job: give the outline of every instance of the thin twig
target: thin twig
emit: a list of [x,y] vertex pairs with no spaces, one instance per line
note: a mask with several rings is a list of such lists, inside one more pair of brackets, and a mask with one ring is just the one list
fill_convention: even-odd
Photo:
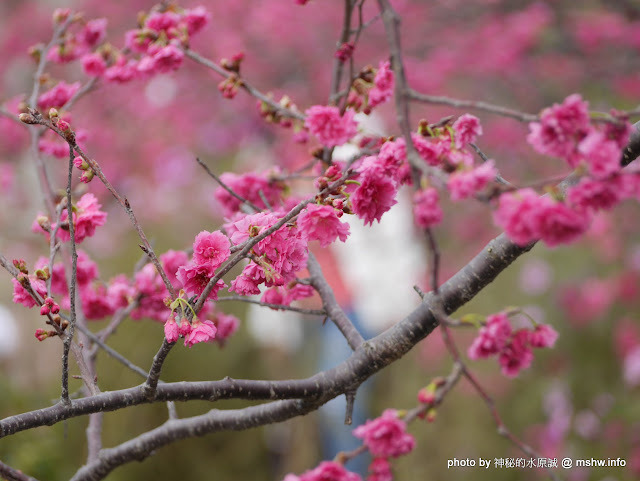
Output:
[[74,15],[70,14],[65,20],[55,27],[52,37],[48,44],[39,52],[39,57],[38,64],[34,73],[32,90],[28,100],[28,105],[32,108],[36,108],[39,93],[40,89],[42,76],[47,63],[47,54],[49,50],[58,44],[61,37],[69,26],[74,20]]
[[80,324],[77,324],[78,330],[88,337],[90,340],[102,349],[109,355],[129,369],[146,379],[148,372],[134,364],[122,355],[102,341],[97,335],[93,333],[86,327]]
[[262,209],[257,206],[247,199],[246,199],[238,194],[232,189],[225,184],[216,174],[209,169],[209,168],[200,158],[196,157],[197,163],[202,166],[209,176],[210,176],[225,190],[231,195],[242,203],[246,204],[256,212],[260,212]]
[[0,476],[8,481],[37,481],[37,479],[24,474],[20,471],[15,469],[8,465],[0,461]]
[[[267,104],[276,112],[282,116],[302,120],[306,119],[304,115],[296,110],[289,109],[282,106],[278,103],[252,86],[243,79],[240,80],[240,86],[251,95],[261,101]],[[187,57],[200,64],[212,70],[225,78],[229,78],[230,73],[210,60],[203,57],[192,50],[188,49],[184,49],[184,52]]]
[[[351,21],[353,10],[355,3],[350,0],[344,0],[344,7],[342,29],[339,41],[338,46],[342,45],[348,42],[350,37]],[[330,91],[329,96],[330,100],[335,96],[340,89],[340,85],[344,67],[344,62],[340,59],[334,57],[332,71]]]
[[257,300],[242,296],[225,296],[217,299],[216,302],[229,301],[235,301],[253,304],[277,310],[289,311],[307,315],[326,316],[327,314],[324,310],[318,309],[301,308],[282,304],[277,304],[267,303]]
[[69,288],[70,302],[70,316],[69,327],[67,331],[67,335],[64,340],[62,362],[62,378],[61,399],[63,404],[70,405],[68,386],[68,362],[69,352],[75,331],[76,323],[76,290],[77,268],[77,256],[75,236],[75,230],[71,197],[71,190],[74,154],[73,148],[69,145],[69,153],[68,174],[66,194],[68,220],[71,248],[72,267],[71,276],[71,280]]
[[535,122],[540,118],[536,115],[530,114],[481,101],[475,101],[463,100],[442,96],[436,96],[423,94],[411,89],[407,89],[407,96],[412,100],[433,104],[445,105],[461,109],[469,109],[478,110],[494,114],[512,118],[524,123]]
[[64,133],[49,120],[43,118],[41,114],[37,111],[32,109],[28,112],[31,116],[31,123],[45,126],[60,136],[81,158],[87,162],[95,174],[101,181],[112,195],[125,210],[143,244],[140,246],[149,257],[159,273],[172,298],[176,298],[176,292],[168,278],[141,226],[134,213],[127,198],[120,195],[104,174],[99,164],[93,159],[89,157],[77,143],[74,135],[69,135]]

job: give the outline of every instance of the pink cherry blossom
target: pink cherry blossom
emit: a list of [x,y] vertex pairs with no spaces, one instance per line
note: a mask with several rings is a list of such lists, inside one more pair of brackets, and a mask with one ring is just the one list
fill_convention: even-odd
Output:
[[82,302],[83,313],[88,320],[100,320],[112,315],[115,311],[115,307],[112,300],[109,296],[109,292],[106,286],[102,284],[95,283],[80,289],[80,295]]
[[496,177],[497,171],[491,159],[472,170],[464,170],[455,172],[448,177],[447,186],[450,192],[452,200],[459,200],[468,198],[480,191],[491,181]]
[[387,458],[382,457],[378,457],[373,460],[369,466],[369,474],[366,481],[393,481],[393,478],[390,464]]
[[68,84],[61,80],[57,85],[40,95],[38,99],[38,108],[46,113],[51,108],[62,108],[80,88],[80,82],[76,82],[72,84]]
[[455,144],[456,148],[460,149],[467,145],[467,144],[475,142],[477,137],[483,134],[482,127],[478,118],[469,114],[464,114],[457,119],[453,125]]
[[540,117],[540,122],[529,123],[530,132],[526,140],[540,153],[565,159],[574,168],[580,160],[576,155],[576,146],[587,134],[590,129],[590,125],[588,109],[588,103],[583,101],[580,95],[574,94],[565,99],[562,104],[555,104],[551,107],[544,109]]
[[374,87],[369,92],[369,106],[372,108],[378,105],[386,102],[393,96],[394,84],[394,74],[391,69],[389,61],[384,61],[380,63],[374,79]]
[[510,324],[506,313],[502,312],[487,317],[486,325],[480,328],[478,335],[471,344],[468,350],[468,357],[473,360],[484,359],[501,352],[507,344],[512,332],[511,324]]
[[151,56],[145,56],[138,62],[137,69],[140,72],[147,74],[165,73],[177,70],[182,64],[184,57],[184,52],[173,44],[170,44],[160,49]]
[[591,221],[591,215],[584,211],[575,210],[560,202],[557,202],[548,197],[540,197],[538,203],[534,216],[535,228],[536,234],[550,247],[573,242],[581,237],[587,230]]
[[[220,176],[223,183],[241,197],[248,200],[258,207],[265,209],[267,208],[263,200],[263,196],[272,206],[280,204],[282,193],[283,185],[277,182],[270,180],[268,173],[260,173],[250,172],[245,174],[239,175],[232,173],[225,173]],[[214,195],[216,200],[223,206],[225,216],[230,216],[236,212],[239,212],[242,202],[237,198],[229,193],[226,189],[220,187],[215,190]]]
[[[252,249],[253,254],[261,258],[261,275],[267,286],[276,285],[282,285],[293,278],[294,273],[305,268],[308,255],[307,241],[300,234],[294,225],[283,225],[283,226],[258,242]],[[260,213],[249,215],[239,215],[236,221],[225,224],[225,229],[234,244],[239,244],[259,235],[266,229],[270,228],[279,221],[282,214]],[[233,290],[246,291],[241,284],[246,281],[239,277],[233,285]],[[246,288],[253,291],[261,281],[257,277],[253,277],[257,284],[252,288],[250,278],[249,283]]]
[[293,301],[305,298],[311,297],[315,292],[314,288],[311,286],[299,283],[295,283],[292,287],[290,282],[285,289],[286,293],[284,302],[288,305]]
[[494,219],[495,223],[503,228],[510,239],[518,245],[523,246],[536,239],[538,234],[537,226],[534,221],[534,214],[537,210],[539,198],[535,191],[527,188],[512,192],[504,193],[500,196],[498,209],[494,213]]
[[123,274],[120,274],[109,280],[107,288],[108,290],[108,297],[110,298],[114,308],[118,309],[127,307],[133,300],[135,295],[135,289],[131,286],[127,277]]
[[[65,269],[63,263],[54,264],[53,269],[51,273],[51,290],[53,294],[64,296],[68,293],[68,288],[65,275]],[[97,278],[97,271],[96,276]],[[47,261],[48,264],[48,258]]]
[[261,298],[261,302],[264,303],[269,304],[284,305],[285,301],[285,291],[283,287],[276,286],[266,290]]
[[165,323],[164,327],[164,331],[166,340],[170,343],[174,343],[178,340],[180,335],[178,326],[176,322],[173,314],[169,316],[169,317]]
[[528,368],[531,364],[533,360],[533,354],[529,346],[529,330],[521,329],[514,333],[509,342],[500,353],[498,360],[501,366],[502,373],[508,377],[513,377],[517,376],[520,370]]
[[163,322],[167,319],[170,312],[169,308],[165,305],[164,300],[169,294],[165,285],[153,264],[147,264],[135,274],[133,288],[132,292],[127,293],[126,286],[119,282],[120,291],[125,295],[134,295],[139,296],[138,307],[132,311],[131,315],[132,319],[150,318],[158,321]]
[[335,210],[332,206],[313,204],[309,204],[305,210],[299,215],[297,221],[298,229],[302,237],[308,240],[315,240],[319,241],[321,247],[326,247],[338,239],[344,243],[349,235],[349,225],[339,220]]
[[346,111],[342,117],[337,107],[315,105],[306,110],[307,117],[305,121],[305,125],[313,135],[317,137],[322,144],[328,147],[333,147],[341,145],[345,143],[357,134],[357,125],[353,117],[354,115],[353,111]]
[[396,200],[397,189],[395,183],[387,177],[380,174],[374,169],[368,169],[363,172],[360,181],[360,185],[350,197],[353,211],[358,217],[364,220],[365,224],[372,224],[374,220],[380,221],[382,215],[398,202]]
[[414,206],[413,210],[415,222],[420,228],[427,229],[440,223],[443,217],[443,213],[439,204],[439,195],[437,189],[429,187],[422,190],[416,191],[413,198]]
[[208,264],[215,269],[228,259],[230,255],[230,242],[228,238],[219,231],[210,232],[206,231],[201,231],[196,237],[193,246],[193,259],[196,264]]
[[215,340],[221,344],[229,338],[238,330],[240,323],[237,317],[230,314],[221,313],[217,313],[213,321],[217,329],[216,334]]
[[450,149],[450,142],[442,141],[433,141],[415,133],[412,133],[412,139],[415,147],[421,157],[431,166],[439,166],[449,153]]
[[144,26],[157,32],[169,30],[171,28],[176,26],[180,20],[180,15],[174,12],[168,11],[164,12],[152,12],[147,18]]
[[[12,277],[11,281],[13,284],[13,302],[24,306],[28,308],[31,308],[37,305],[37,303],[25,288],[21,285],[19,281]],[[44,281],[29,274],[28,278],[32,289],[42,297],[46,297],[47,292],[46,285]]]
[[77,267],[77,273],[76,277],[78,285],[82,288],[86,286],[99,276],[97,264],[89,258],[88,254],[82,250],[78,250]]
[[[361,481],[361,477],[355,473],[346,470],[343,465],[334,461],[323,461],[315,468],[302,474],[299,478],[298,476],[299,481]],[[285,480],[294,479],[293,475],[289,475]]]
[[211,16],[209,12],[202,6],[200,6],[184,11],[184,19],[183,19],[186,24],[189,35],[193,35],[197,33],[205,27],[209,23]]
[[102,55],[95,53],[91,53],[83,56],[81,59],[82,68],[86,75],[93,77],[99,77],[103,75],[106,71],[107,65]]
[[[179,282],[181,282],[185,291],[189,296],[202,294],[209,281],[215,276],[214,269],[210,264],[198,264],[191,262],[186,265],[179,267],[176,276]],[[226,286],[223,280],[219,279],[209,295],[208,299],[217,300],[219,291]]]
[[412,451],[415,445],[415,441],[412,435],[406,433],[406,425],[403,420],[398,419],[397,412],[391,409],[386,409],[380,417],[369,421],[353,430],[354,436],[361,438],[373,456],[380,457],[397,457],[408,453]]
[[617,185],[620,190],[620,195],[622,199],[626,199],[633,198],[640,200],[640,174],[636,172],[625,172],[617,177],[618,181]]
[[570,204],[578,208],[593,211],[602,210],[600,209],[609,210],[618,204],[621,199],[622,189],[620,189],[620,183],[619,179],[603,181],[587,178],[583,178],[577,185],[570,188],[567,197]]
[[146,53],[147,50],[151,42],[151,36],[144,31],[139,29],[125,31],[125,46],[129,49],[134,52],[141,53]]
[[289,305],[294,301],[312,296],[315,291],[314,291],[313,287],[307,285],[296,283],[291,287],[291,283],[286,286],[277,286],[266,290],[261,298],[261,302],[270,304]]
[[120,57],[113,66],[107,68],[104,73],[104,79],[109,82],[118,83],[127,83],[139,77],[139,74],[136,68],[137,64],[135,60],[126,60],[125,57]]
[[[92,237],[95,233],[96,228],[106,223],[107,213],[100,210],[101,206],[96,197],[91,193],[87,193],[82,196],[75,205],[76,208],[73,217],[75,232],[75,243],[81,243],[86,237]],[[70,240],[70,234],[68,229],[60,228],[58,231],[58,236],[61,240],[66,241]],[[61,217],[62,224],[68,219],[68,209],[63,209]]]
[[88,20],[82,29],[76,36],[76,40],[85,48],[92,48],[102,43],[106,36],[106,28],[108,22],[106,18]]
[[191,333],[192,327],[191,323],[185,318],[183,317],[180,322],[178,329],[179,335],[185,337],[185,338]]
[[583,155],[588,167],[589,172],[594,178],[603,179],[621,170],[620,160],[622,155],[622,150],[614,140],[608,140],[601,131],[592,130],[580,143],[578,147],[579,152]]
[[197,317],[192,323],[190,332],[185,339],[185,346],[191,347],[197,343],[213,341],[215,339],[217,328],[211,320],[200,321]]
[[176,275],[179,267],[188,263],[188,256],[186,252],[182,251],[170,250],[160,256],[159,259],[171,284],[175,287],[179,288],[183,287],[179,280],[177,279]]
[[539,348],[551,348],[555,343],[558,337],[558,333],[549,325],[545,324],[540,324],[535,327],[534,331],[529,334],[529,342],[532,347]]

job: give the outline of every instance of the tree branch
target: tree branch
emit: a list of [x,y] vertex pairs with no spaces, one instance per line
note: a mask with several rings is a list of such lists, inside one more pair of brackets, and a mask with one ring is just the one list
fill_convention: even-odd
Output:
[[319,294],[322,300],[324,309],[329,317],[344,336],[352,350],[356,350],[365,340],[339,305],[331,288],[324,276],[318,262],[313,254],[309,251],[309,257],[307,263],[307,267],[311,276],[311,284]]

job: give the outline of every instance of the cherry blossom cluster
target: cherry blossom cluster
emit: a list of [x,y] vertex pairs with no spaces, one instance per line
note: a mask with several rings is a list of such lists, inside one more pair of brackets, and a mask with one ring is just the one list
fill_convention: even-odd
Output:
[[576,184],[568,188],[566,195],[556,191],[542,198],[532,189],[528,188],[502,194],[494,217],[495,221],[515,243],[522,245],[540,239],[550,247],[575,241],[587,231],[596,212],[610,209],[622,200],[629,198],[640,198],[640,175],[635,172],[622,172],[620,162],[622,150],[629,140],[631,126],[623,119],[616,123],[606,122],[602,128],[595,127],[590,120],[587,104],[578,94],[570,95],[562,104],[557,104],[543,111],[539,122],[531,123],[528,141],[538,152],[563,159],[569,166],[586,175]]
[[[395,83],[395,76],[389,61],[381,61],[377,69],[369,66],[361,70],[358,76],[353,82],[348,94],[346,105],[356,112],[362,112],[366,114],[370,114],[374,108],[390,100],[393,95]],[[349,44],[345,44],[335,53],[341,60],[344,56],[353,54],[353,48],[349,48]]]
[[[122,274],[116,276],[107,283],[100,281],[97,264],[84,251],[78,250],[76,281],[84,315],[87,320],[100,320],[113,315],[120,309],[128,308],[133,302],[134,307],[130,314],[132,319],[149,318],[166,323],[165,332],[175,324],[173,310],[167,304],[169,293],[161,277],[152,264],[147,264],[135,274],[132,281]],[[194,279],[188,277],[194,265],[200,265],[204,272],[203,279],[208,280],[214,269],[229,256],[229,243],[227,238],[219,232],[209,233],[204,231],[196,237],[193,260],[183,251],[169,251],[160,256],[161,264],[174,288],[186,290],[193,288]],[[69,290],[67,282],[67,273],[62,262],[56,263],[49,274],[48,258],[42,257],[35,263],[35,274],[29,275],[24,261],[16,262],[22,269],[18,279],[12,279],[14,286],[13,301],[30,308],[38,304],[26,288],[28,286],[46,300],[40,313],[56,315],[61,307],[48,296],[46,282],[50,277],[52,294],[61,297],[61,306],[68,310],[70,306]],[[178,334],[185,337],[185,345],[191,346],[196,343],[215,339],[221,345],[238,330],[239,322],[234,316],[213,310],[211,304],[205,303],[199,317],[208,319],[201,321],[196,315],[190,324],[184,317]]]
[[[296,279],[296,273],[306,268],[306,263],[308,256],[307,240],[297,226],[285,224],[274,232],[260,241],[251,249],[252,259],[245,267],[242,273],[232,281],[230,290],[242,295],[252,295],[261,293],[259,287],[262,283],[267,287],[287,285]],[[240,245],[259,235],[279,222],[283,214],[261,212],[256,214],[237,216],[224,226],[232,242],[236,245]]]
[[[72,217],[74,232],[74,239],[76,243],[82,243],[86,238],[94,236],[97,227],[103,226],[106,222],[107,217],[107,213],[101,210],[101,205],[93,193],[86,193],[76,203],[72,205]],[[56,237],[64,242],[70,241],[70,230],[67,207],[63,207],[60,214],[60,222],[55,222],[43,214],[39,214],[32,225],[32,231],[42,233],[49,239],[51,233],[56,232]]]
[[[81,87],[80,81],[69,84],[61,80],[48,90],[41,94],[38,98],[37,105],[41,112],[51,120],[54,125],[58,128],[66,135],[71,135],[70,123],[72,122],[72,116],[70,112],[62,110],[69,101],[77,95]],[[51,131],[45,131],[38,141],[38,147],[40,151],[54,157],[63,159],[68,158],[69,152],[69,146]],[[82,128],[78,128],[73,133],[73,139],[82,147],[89,136],[88,131]],[[25,111],[26,105],[22,102],[18,107],[20,111]]]
[[[177,70],[182,64],[184,57],[183,47],[187,46],[190,38],[204,28],[209,21],[210,15],[202,6],[186,10],[173,6],[163,11],[154,10],[139,19],[139,28],[127,31],[125,35],[125,49],[119,51],[112,46],[106,44],[83,56],[81,60],[84,71],[88,76],[104,78],[107,82],[125,83],[134,79]],[[133,58],[130,54],[138,54],[140,58]]]
[[[392,409],[386,409],[380,417],[369,421],[353,430],[353,435],[362,440],[364,445],[374,458],[369,467],[369,475],[366,481],[392,481],[393,478],[389,458],[396,458],[410,453],[415,448],[415,440],[413,436],[406,432],[406,423],[399,417],[399,413]],[[323,461],[317,467],[298,476],[290,474],[285,477],[283,481],[361,481],[361,477],[357,474],[346,470],[342,464],[336,461]]]
[[[428,166],[440,170],[447,175],[447,186],[452,200],[466,199],[482,191],[495,177],[497,173],[492,160],[476,166],[472,154],[465,148],[483,133],[477,117],[467,114],[460,117],[452,126],[436,127],[432,128],[422,123],[419,132],[411,135],[414,146],[421,158]],[[384,141],[380,146],[378,154],[365,157],[354,164],[355,175],[351,182],[358,184],[357,188],[348,189],[349,209],[367,224],[379,221],[384,213],[397,203],[396,199],[398,190],[401,186],[412,183],[404,138]],[[435,185],[424,184],[414,194],[414,216],[417,225],[424,228],[436,225],[441,221],[443,216],[439,201],[439,195]]]
[[557,332],[550,326],[545,324],[537,324],[533,330],[522,328],[514,331],[509,321],[507,311],[487,316],[486,323],[480,329],[478,335],[469,348],[467,353],[470,359],[475,360],[497,356],[503,375],[510,377],[516,377],[521,370],[529,367],[533,360],[533,353],[531,348],[552,348],[558,336]]
[[[38,296],[44,299],[40,307],[40,314],[47,317],[46,323],[52,325],[57,325],[59,330],[63,331],[67,328],[69,324],[67,320],[63,320],[59,314],[60,310],[60,306],[53,298],[48,296],[48,294],[46,282],[52,278],[47,260],[43,256],[35,264],[33,274],[29,274],[26,261],[22,259],[14,259],[13,264],[19,271],[17,277],[12,279],[13,286],[13,301],[29,308],[39,305],[40,301],[35,299]],[[42,329],[36,329],[35,336],[40,342],[49,337],[58,336],[58,330],[52,330],[46,331]]]
[[226,172],[221,175],[220,179],[236,196],[232,195],[229,191],[223,188],[216,189],[214,193],[215,198],[221,206],[225,216],[231,216],[236,213],[241,212],[243,201],[240,199],[244,199],[261,209],[267,209],[266,201],[271,206],[280,206],[284,198],[285,183],[277,180],[278,171],[260,173],[256,172],[250,172],[243,174],[238,174]]

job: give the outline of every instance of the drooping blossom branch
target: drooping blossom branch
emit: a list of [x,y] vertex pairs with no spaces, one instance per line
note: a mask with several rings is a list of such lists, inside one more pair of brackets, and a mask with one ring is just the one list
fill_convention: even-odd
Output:
[[120,195],[104,174],[98,163],[86,154],[77,143],[74,135],[72,131],[64,132],[61,130],[48,119],[44,119],[40,113],[36,110],[30,109],[28,113],[21,114],[20,118],[23,123],[30,124],[36,124],[43,125],[57,134],[88,164],[93,172],[101,181],[112,195],[125,210],[143,244],[140,246],[149,257],[163,280],[173,299],[176,295],[175,290],[169,280],[142,228],[133,211],[127,198]]

